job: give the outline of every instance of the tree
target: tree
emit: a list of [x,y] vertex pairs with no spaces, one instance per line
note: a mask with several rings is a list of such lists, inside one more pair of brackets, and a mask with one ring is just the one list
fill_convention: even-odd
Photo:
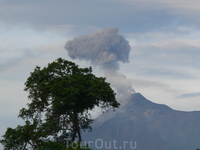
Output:
[[15,129],[9,128],[7,128],[5,135],[3,135],[4,140],[0,140],[0,144],[1,142],[3,146],[4,144],[4,149],[7,150],[26,150],[28,146],[28,148],[32,147],[32,149],[34,149],[40,145],[42,141],[42,133],[37,126],[37,124],[35,121],[32,125],[30,121],[26,121],[24,126],[22,126],[18,125]]
[[95,106],[99,107],[103,110],[112,107],[113,109],[118,107],[119,105],[115,98],[115,92],[111,89],[110,84],[105,81],[105,78],[97,77],[92,74],[92,68],[80,68],[74,63],[66,60],[59,58],[42,69],[37,65],[35,69],[25,83],[25,88],[24,90],[29,92],[28,98],[32,101],[27,104],[29,108],[22,108],[18,116],[25,120],[33,120],[39,123],[39,127],[46,130],[42,130],[47,137],[51,135],[55,137],[58,135],[58,132],[66,133],[69,137],[72,143],[78,135],[78,141],[82,141],[81,134],[81,130],[92,130],[90,125],[92,122],[91,116],[88,110],[93,110]]

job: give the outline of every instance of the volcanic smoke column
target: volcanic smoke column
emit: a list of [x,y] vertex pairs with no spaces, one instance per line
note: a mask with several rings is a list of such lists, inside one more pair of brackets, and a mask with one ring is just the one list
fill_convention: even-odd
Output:
[[[129,61],[129,53],[131,48],[128,41],[122,36],[118,34],[118,28],[114,27],[109,27],[107,28],[99,29],[92,34],[79,37],[76,38],[70,41],[66,41],[65,48],[68,52],[69,56],[73,59],[77,59],[91,61],[92,64],[96,66],[100,66],[104,71],[108,81],[110,80],[112,85],[116,88],[118,93],[123,93],[125,89],[128,91],[130,91],[131,86],[124,75],[117,73],[117,70],[119,70],[119,66],[118,62],[120,61],[124,63],[128,63]],[[121,81],[120,82],[122,83],[114,84],[115,80],[119,80],[115,82]]]
[[79,37],[67,42],[66,43],[65,48],[68,52],[69,56],[73,59],[78,59],[91,61],[93,65],[99,65],[103,67],[103,69],[110,70],[110,69],[114,70],[118,70],[119,68],[118,62],[121,61],[125,63],[129,62],[129,58],[130,46],[128,41],[122,36],[118,34],[118,28],[114,27],[110,27],[106,28],[100,29],[93,33],[94,34]]

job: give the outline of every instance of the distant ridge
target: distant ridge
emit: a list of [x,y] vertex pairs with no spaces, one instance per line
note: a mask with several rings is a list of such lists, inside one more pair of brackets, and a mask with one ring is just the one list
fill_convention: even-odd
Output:
[[132,94],[125,105],[117,109],[114,112],[110,110],[96,118],[93,124],[93,131],[89,133],[83,133],[83,139],[90,142],[91,147],[95,150],[98,149],[123,149],[130,150],[128,149],[145,150],[195,150],[200,147],[200,111],[188,112],[174,110],[167,106],[166,105],[154,103],[148,100],[143,96],[139,93],[134,93],[136,94]]

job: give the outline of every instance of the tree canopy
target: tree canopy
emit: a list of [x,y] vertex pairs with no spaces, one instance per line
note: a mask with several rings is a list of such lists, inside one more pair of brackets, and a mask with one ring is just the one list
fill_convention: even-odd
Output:
[[79,68],[75,63],[65,60],[59,57],[55,62],[49,63],[47,67],[42,68],[37,65],[34,70],[30,75],[25,83],[25,91],[29,92],[28,97],[30,101],[27,105],[27,108],[22,108],[18,116],[25,120],[34,123],[36,127],[35,131],[39,132],[38,137],[46,138],[52,136],[58,140],[58,133],[62,133],[63,136],[67,137],[69,141],[73,142],[77,136],[78,137],[78,141],[82,141],[81,134],[81,130],[91,130],[91,124],[93,120],[89,111],[94,109],[95,106],[99,107],[104,110],[110,107],[116,108],[120,105],[116,100],[114,91],[111,88],[109,83],[107,83],[105,78],[101,77],[96,77],[92,72],[92,68]]

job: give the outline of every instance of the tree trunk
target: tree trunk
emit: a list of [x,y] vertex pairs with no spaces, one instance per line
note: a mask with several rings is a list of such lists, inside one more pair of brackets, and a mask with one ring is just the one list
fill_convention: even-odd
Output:
[[76,134],[78,134],[78,139],[80,143],[82,141],[81,132],[79,124],[79,121],[78,114],[74,113],[74,120],[73,129],[74,133],[73,133],[71,141],[74,142],[76,137]]
[[78,124],[78,134],[79,142],[82,142],[81,131],[80,130],[80,126]]
[[78,118],[76,113],[74,111],[73,115],[74,119],[73,125],[72,129],[73,127],[73,133],[72,137],[71,142],[74,142],[76,137],[77,132],[78,132],[77,128]]

